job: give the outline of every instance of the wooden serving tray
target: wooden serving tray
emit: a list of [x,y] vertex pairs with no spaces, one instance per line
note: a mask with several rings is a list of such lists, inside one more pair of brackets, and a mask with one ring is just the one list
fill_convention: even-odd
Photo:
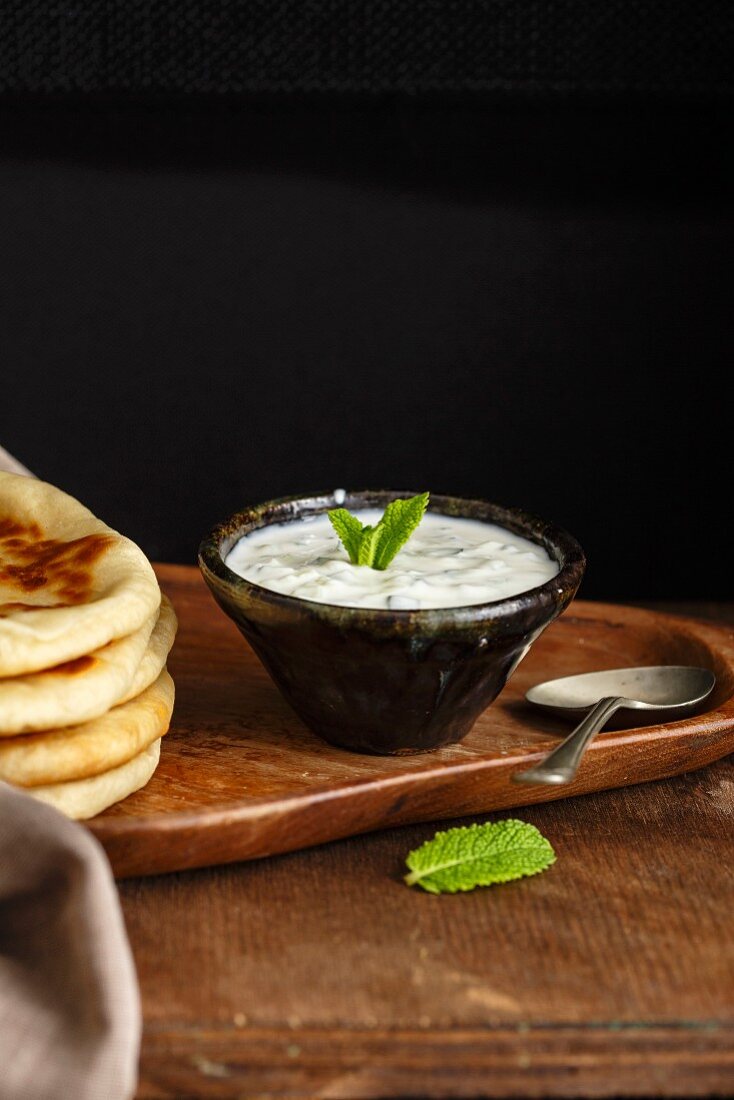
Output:
[[[172,871],[277,854],[384,827],[482,813],[666,777],[703,766],[734,750],[734,630],[628,607],[578,601],[538,639],[498,700],[482,716],[463,743],[423,755],[388,757],[357,755],[323,743],[296,718],[230,620],[219,610],[194,567],[160,566],[159,579],[179,614],[180,629],[169,663],[177,694],[172,726],[164,740],[159,768],[147,787],[87,823],[105,848],[117,877]],[[511,773],[539,759],[571,726],[524,703],[524,691],[540,680],[603,668],[667,663],[701,665],[714,669],[718,682],[705,714],[677,722],[601,734],[589,749],[573,785],[530,787],[510,783]]]

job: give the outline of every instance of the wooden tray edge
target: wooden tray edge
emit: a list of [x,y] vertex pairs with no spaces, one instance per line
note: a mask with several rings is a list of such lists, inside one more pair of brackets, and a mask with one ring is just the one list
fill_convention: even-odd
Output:
[[[275,800],[258,799],[245,804],[227,803],[208,809],[205,817],[189,812],[153,815],[143,818],[102,816],[84,823],[104,846],[117,877],[155,874],[277,855],[384,828],[488,813],[662,779],[701,768],[734,751],[734,689],[719,707],[698,717],[668,724],[602,733],[588,749],[588,759],[604,766],[582,770],[576,782],[562,787],[525,787],[518,802],[519,787],[510,783],[511,773],[541,757],[554,741],[504,757],[437,766],[376,780],[347,781],[341,786],[317,789]],[[618,604],[575,601],[564,617],[588,620],[602,616],[611,621],[631,613],[668,622],[675,631],[689,634],[725,664],[734,682],[734,629],[699,620]],[[634,748],[620,759],[614,750],[623,744]],[[350,811],[340,822],[339,807],[348,802]],[[323,806],[331,801],[332,811],[324,823]],[[190,575],[189,567],[173,567]],[[176,841],[169,850],[166,838]]]

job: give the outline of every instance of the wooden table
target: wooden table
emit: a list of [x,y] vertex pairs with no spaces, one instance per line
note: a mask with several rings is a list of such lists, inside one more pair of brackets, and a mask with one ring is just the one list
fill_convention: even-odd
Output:
[[[259,862],[122,882],[119,887],[141,982],[145,1020],[139,1097],[374,1097],[693,1096],[734,1094],[734,764],[731,759],[676,779],[541,805],[517,813],[546,833],[559,854],[557,864],[544,876],[466,895],[437,897],[406,888],[401,879],[404,855],[434,833],[431,824],[394,829]],[[669,604],[663,609],[734,622],[734,605]]]

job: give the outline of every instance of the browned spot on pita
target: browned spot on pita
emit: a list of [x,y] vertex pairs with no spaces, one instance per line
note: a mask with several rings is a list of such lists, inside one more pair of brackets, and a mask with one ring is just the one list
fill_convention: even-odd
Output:
[[88,535],[68,542],[40,538],[41,531],[37,524],[21,525],[11,519],[0,519],[0,581],[26,592],[43,590],[52,594],[55,590],[66,604],[79,604],[87,598],[92,582],[92,566],[114,541],[112,536],[104,534]]
[[88,594],[88,589],[84,587],[77,588],[65,587],[59,590],[59,594],[63,599],[65,606],[72,606],[80,603],[84,601]]
[[53,674],[73,675],[88,671],[91,668],[97,663],[96,658],[90,655],[85,655],[55,666],[48,671]]
[[34,522],[27,524],[22,523],[9,517],[0,517],[0,539],[9,538],[13,540],[20,537],[25,541],[31,539],[36,540],[40,539],[42,532],[40,526]]

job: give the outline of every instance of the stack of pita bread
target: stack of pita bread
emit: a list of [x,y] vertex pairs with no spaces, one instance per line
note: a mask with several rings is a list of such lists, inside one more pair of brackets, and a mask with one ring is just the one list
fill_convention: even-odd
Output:
[[161,738],[167,731],[173,707],[174,687],[165,665],[177,628],[176,616],[143,552],[132,542],[106,526],[76,500],[47,483],[0,471],[0,779],[13,784],[75,819],[88,818],[148,783],[158,763]]

